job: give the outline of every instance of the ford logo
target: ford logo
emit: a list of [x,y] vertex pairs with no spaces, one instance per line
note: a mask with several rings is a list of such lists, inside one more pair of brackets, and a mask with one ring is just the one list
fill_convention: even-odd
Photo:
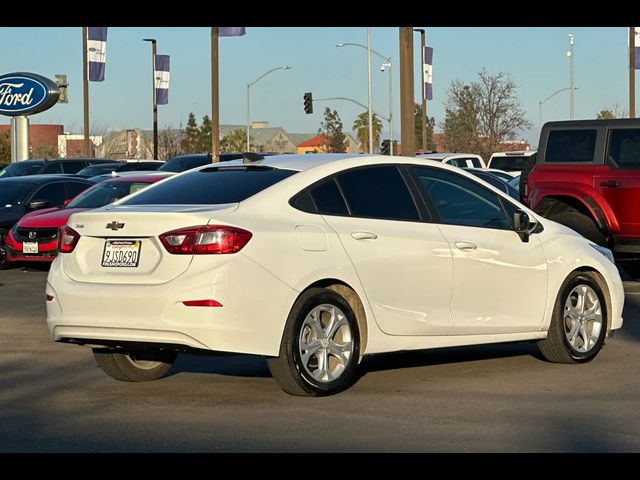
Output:
[[20,72],[16,72],[0,76],[0,114],[12,116],[28,115],[44,111],[52,107],[58,100],[60,93],[57,84],[51,80],[40,75],[32,73]]

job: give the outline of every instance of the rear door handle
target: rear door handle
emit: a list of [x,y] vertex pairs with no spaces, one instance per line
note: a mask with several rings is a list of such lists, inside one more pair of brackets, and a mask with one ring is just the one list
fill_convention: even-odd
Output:
[[618,181],[614,180],[609,180],[611,181],[601,181],[599,185],[603,187],[618,187],[622,184]]
[[459,242],[454,242],[455,247],[460,250],[465,251],[472,251],[477,249],[477,245],[473,244],[474,243],[467,242],[457,241]]
[[372,232],[362,231],[356,231],[351,233],[352,238],[356,240],[376,240],[378,237],[378,235]]

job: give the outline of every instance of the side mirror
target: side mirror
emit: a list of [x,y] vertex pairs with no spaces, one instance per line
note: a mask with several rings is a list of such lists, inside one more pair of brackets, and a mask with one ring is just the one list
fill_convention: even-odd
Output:
[[66,199],[63,203],[64,208],[65,207],[73,200],[71,197],[70,199]]
[[45,208],[49,206],[50,202],[47,200],[33,200],[28,203],[28,208],[31,210],[36,210]]
[[514,230],[520,237],[523,242],[527,243],[532,232],[536,229],[537,225],[536,220],[532,221],[529,215],[525,212],[521,210],[516,210],[513,215],[513,220]]

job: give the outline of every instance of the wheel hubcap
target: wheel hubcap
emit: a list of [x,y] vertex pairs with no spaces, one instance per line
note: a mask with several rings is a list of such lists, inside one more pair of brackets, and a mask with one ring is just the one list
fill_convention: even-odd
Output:
[[333,381],[340,377],[351,361],[353,356],[354,345],[352,332],[345,314],[340,308],[330,304],[322,304],[312,309],[306,317],[301,327],[298,344],[302,366],[309,375],[318,382],[325,383]]
[[595,291],[589,285],[579,285],[574,287],[565,301],[563,317],[564,319],[564,329],[565,335],[569,343],[574,350],[581,353],[585,353],[593,349],[600,336],[603,322],[602,313],[602,307],[599,299]]

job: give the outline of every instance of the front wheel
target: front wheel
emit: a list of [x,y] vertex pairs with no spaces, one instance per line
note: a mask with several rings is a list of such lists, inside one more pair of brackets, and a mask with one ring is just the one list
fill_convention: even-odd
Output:
[[307,396],[318,396],[335,394],[351,386],[356,378],[360,347],[358,326],[354,313],[345,299],[334,291],[322,288],[312,288],[302,294],[295,303],[289,315],[282,338],[279,357],[268,359],[268,366],[272,375],[284,391],[292,395]]
[[556,303],[547,338],[538,342],[539,350],[548,361],[559,363],[584,363],[593,359],[602,348],[607,330],[607,313],[604,295],[593,274],[589,272],[575,272],[566,279],[561,288]]
[[133,382],[151,381],[162,377],[171,366],[175,360],[177,353],[170,351],[150,351],[128,352],[124,353],[119,350],[100,348],[93,348],[93,355],[99,367],[108,375],[117,380]]
[[0,230],[0,270],[5,270],[11,267],[13,265],[7,259],[7,253],[5,244],[6,234],[6,230]]

